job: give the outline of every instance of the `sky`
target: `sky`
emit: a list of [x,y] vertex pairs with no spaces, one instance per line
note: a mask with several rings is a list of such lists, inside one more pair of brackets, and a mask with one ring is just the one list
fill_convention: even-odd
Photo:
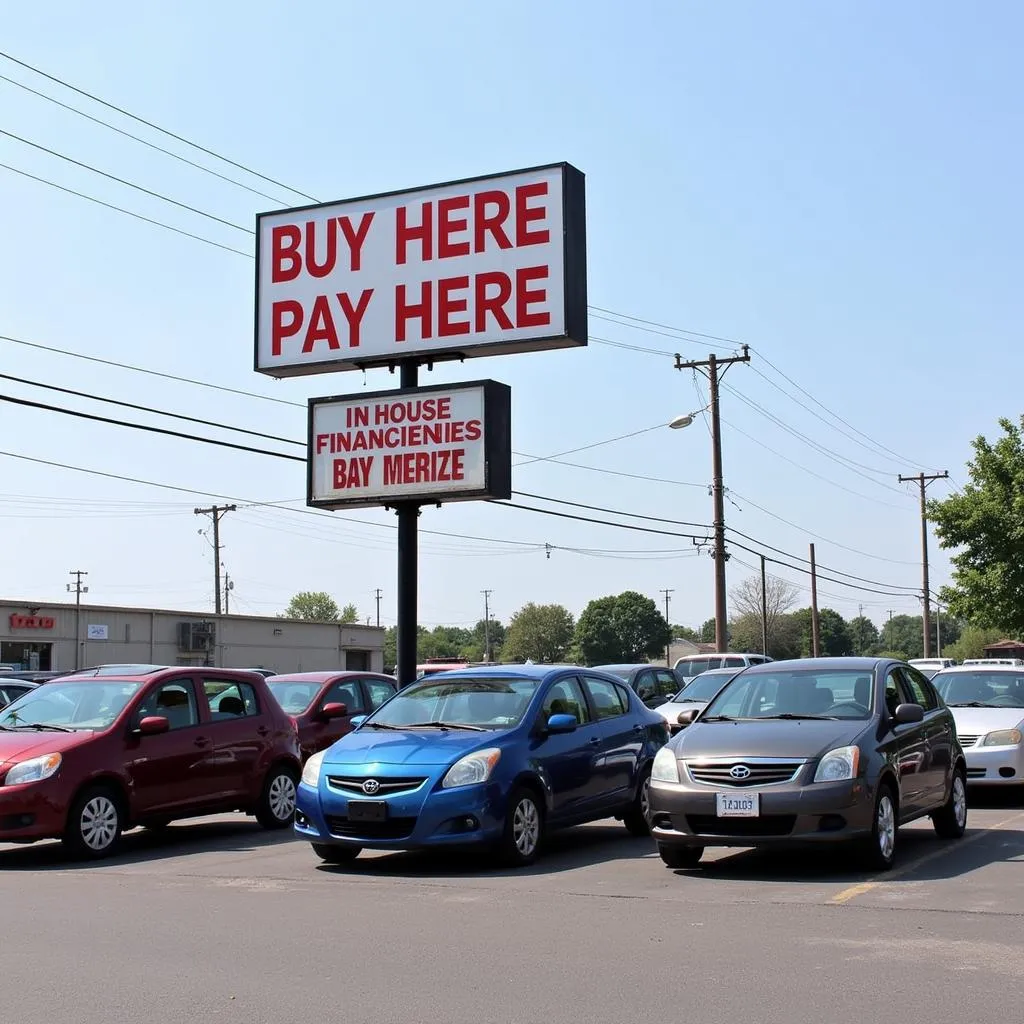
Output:
[[[0,339],[0,374],[0,394],[300,454],[301,448],[223,431],[224,424],[303,441],[307,397],[398,387],[386,370],[270,380],[252,371],[253,229],[257,212],[318,200],[333,200],[566,160],[586,174],[590,342],[585,348],[489,358],[421,373],[421,384],[491,377],[512,387],[515,503],[628,525],[608,526],[480,502],[425,509],[421,518],[420,622],[471,625],[489,608],[504,622],[527,601],[564,603],[577,616],[590,599],[634,589],[659,601],[671,589],[671,620],[696,626],[713,615],[713,560],[689,538],[711,521],[711,446],[705,417],[677,432],[662,425],[707,404],[706,383],[673,363],[751,347],[751,361],[727,371],[721,401],[730,588],[755,573],[763,551],[772,574],[798,584],[808,605],[807,545],[816,544],[820,604],[851,615],[920,614],[920,525],[916,490],[898,475],[949,470],[928,492],[938,498],[963,485],[973,438],[1020,414],[1022,279],[1022,7],[1012,2],[685,3],[415,2],[182,2],[172,6],[39,1],[7,10],[2,51],[244,166],[230,166],[0,57],[0,336],[245,391],[232,394]],[[70,570],[87,570],[91,602],[201,610],[212,608],[213,557],[207,520],[193,508],[234,499],[221,530],[233,611],[276,615],[297,590],[325,590],[368,620],[396,621],[395,517],[383,510],[311,514],[302,464],[0,402],[0,595],[42,601],[65,600]],[[107,129],[5,80],[12,79],[265,194],[260,196]],[[39,382],[179,413],[212,425],[188,424],[39,388]],[[24,177],[26,173],[208,240],[201,242]],[[12,134],[184,204],[179,207],[11,138]],[[949,559],[932,538],[932,588],[949,582]],[[636,433],[550,462],[546,457]],[[574,509],[553,499],[634,516]]]

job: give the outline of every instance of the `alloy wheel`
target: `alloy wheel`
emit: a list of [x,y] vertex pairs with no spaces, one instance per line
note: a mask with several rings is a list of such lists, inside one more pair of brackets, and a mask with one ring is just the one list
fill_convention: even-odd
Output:
[[879,850],[883,857],[887,861],[892,858],[895,846],[896,824],[894,807],[891,798],[888,793],[883,793],[879,801],[876,822]]
[[958,828],[962,829],[966,827],[967,811],[967,804],[966,787],[960,774],[956,774],[953,781],[952,796],[953,810],[956,823]]
[[284,772],[274,777],[269,787],[267,801],[272,814],[281,822],[290,819],[294,813],[296,801],[296,790],[294,780]]
[[98,795],[87,801],[82,810],[79,822],[79,828],[82,841],[88,849],[96,853],[100,853],[109,847],[117,837],[119,821],[118,810],[113,800],[107,795]]
[[532,856],[538,844],[540,829],[540,819],[538,810],[534,801],[528,797],[523,797],[516,806],[513,817],[513,840],[520,855],[525,858]]
[[640,807],[644,820],[650,823],[651,818],[650,797],[650,790],[651,780],[650,775],[646,776],[641,784],[640,801]]

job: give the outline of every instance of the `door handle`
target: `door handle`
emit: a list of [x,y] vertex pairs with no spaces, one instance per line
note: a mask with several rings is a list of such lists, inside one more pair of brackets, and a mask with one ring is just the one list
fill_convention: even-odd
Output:
[[265,736],[271,731],[265,726],[261,726],[257,728],[257,733],[261,736]]
[[601,742],[599,737],[592,737],[589,741],[590,744],[596,746]]
[[209,740],[204,737],[195,738],[194,745],[200,748],[205,747],[209,745]]

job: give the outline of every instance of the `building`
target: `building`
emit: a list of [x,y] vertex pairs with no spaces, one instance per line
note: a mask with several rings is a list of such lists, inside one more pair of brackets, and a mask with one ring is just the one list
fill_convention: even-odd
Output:
[[997,642],[989,644],[984,647],[984,658],[1007,658],[1024,659],[1024,644],[1020,641],[1009,639],[1004,639]]
[[[344,669],[383,671],[384,628],[356,624],[320,623],[272,617],[237,615],[214,615],[194,612],[95,605],[53,604],[0,600],[0,665],[43,671],[63,670],[108,663],[179,665],[210,665],[239,668],[265,668],[280,672]],[[76,635],[79,658],[76,666]]]

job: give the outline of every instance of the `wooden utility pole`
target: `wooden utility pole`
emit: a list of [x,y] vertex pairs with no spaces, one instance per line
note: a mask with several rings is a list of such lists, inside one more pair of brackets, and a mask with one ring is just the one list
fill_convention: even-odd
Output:
[[820,624],[817,597],[817,581],[815,551],[815,546],[812,542],[809,546],[810,552],[811,598],[812,644],[812,656],[816,658],[821,656],[820,649]]
[[659,592],[664,596],[665,613],[665,619],[669,629],[669,638],[666,644],[665,654],[666,660],[666,665],[671,669],[671,623],[669,615],[669,608],[671,596],[675,591],[672,589],[663,589]]
[[712,555],[715,565],[715,611],[716,651],[722,653],[728,650],[726,571],[725,524],[721,429],[719,407],[719,389],[721,380],[731,364],[750,362],[749,346],[742,345],[742,355],[720,358],[711,353],[707,360],[683,361],[679,354],[675,354],[675,369],[680,370],[690,369],[702,371],[709,381],[710,400],[709,405],[711,419],[713,450],[713,479],[712,484],[714,545]]
[[214,568],[215,600],[215,613],[219,616],[222,610],[221,593],[220,560],[220,549],[221,551],[219,528],[221,518],[228,512],[235,511],[238,507],[233,504],[220,506],[216,505],[206,508],[194,508],[194,515],[210,515],[213,524]]
[[905,476],[901,474],[898,478],[900,482],[915,482],[919,483],[922,551],[923,622],[923,658],[931,658],[931,625],[928,543],[926,502],[926,489],[928,484],[938,479],[948,479],[948,470],[940,473],[930,474],[921,473],[911,476]]
[[768,625],[767,592],[766,559],[764,555],[760,555],[761,579],[761,597],[762,639],[763,653],[767,658],[768,652]]
[[491,659],[490,627],[489,604],[489,598],[493,591],[485,588],[482,592],[485,602],[485,617],[484,621],[485,631],[485,642],[484,661],[489,663]]
[[376,611],[376,623],[377,627],[380,627],[380,611],[382,595],[382,590],[378,587],[375,591]]
[[67,584],[67,591],[75,593],[75,670],[81,669],[81,653],[82,643],[80,629],[80,621],[81,595],[88,592],[89,586],[83,586],[83,577],[88,575],[88,571],[74,570],[68,574],[75,577],[75,582]]

